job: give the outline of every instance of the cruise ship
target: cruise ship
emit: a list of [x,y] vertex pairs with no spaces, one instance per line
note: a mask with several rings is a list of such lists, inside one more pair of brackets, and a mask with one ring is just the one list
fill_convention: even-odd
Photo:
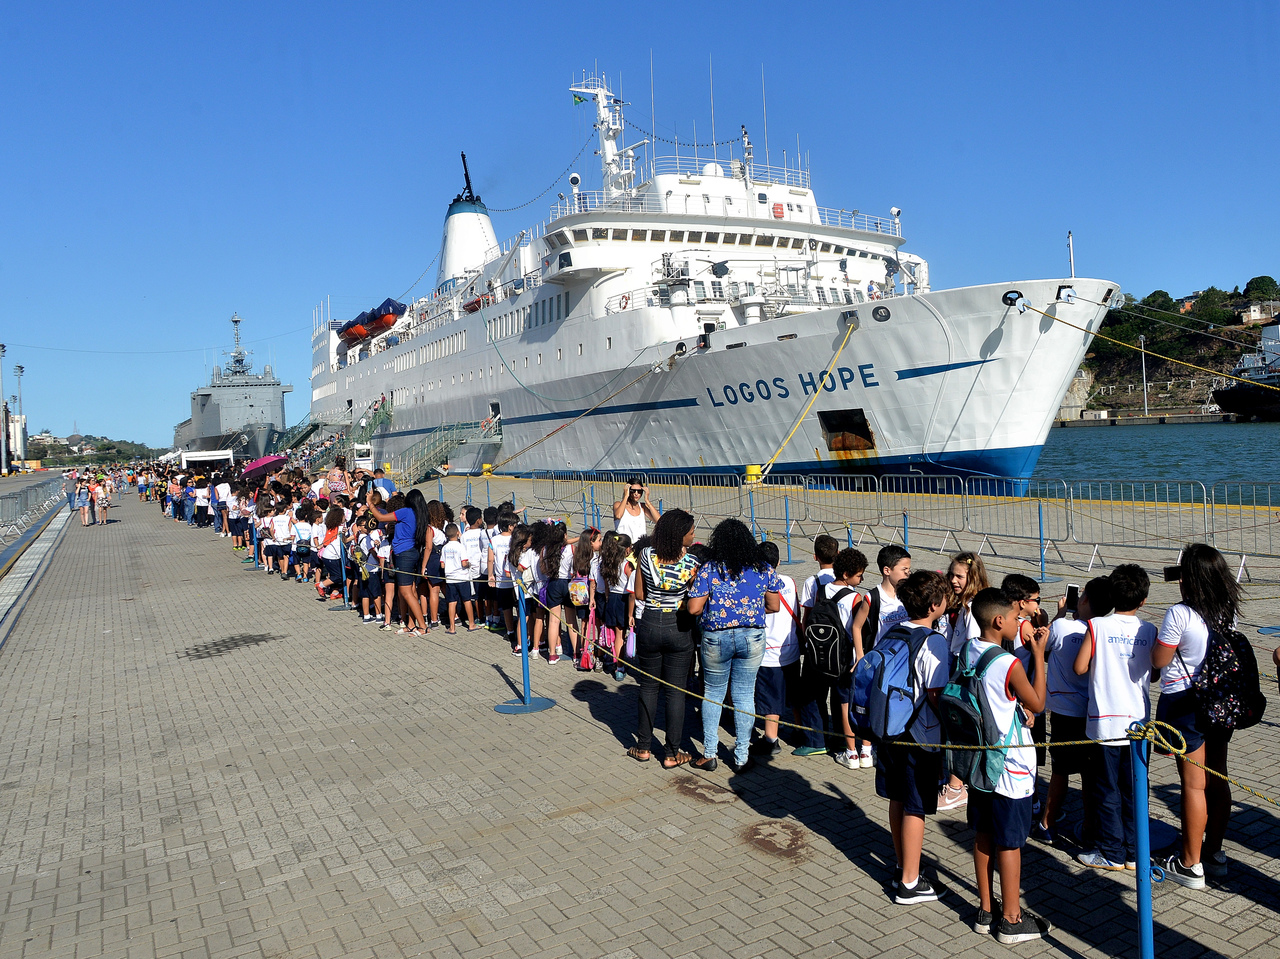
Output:
[[1022,279],[941,291],[930,288],[928,262],[904,249],[900,209],[882,215],[821,205],[805,168],[761,164],[747,132],[714,155],[654,156],[650,139],[626,143],[623,105],[600,76],[585,76],[571,87],[575,101],[593,109],[601,189],[588,191],[575,171],[544,221],[501,242],[469,176],[446,212],[435,287],[376,332],[361,324],[316,321],[313,332],[311,422],[355,426],[386,396],[391,414],[368,439],[374,460],[404,465],[426,462],[414,452],[435,448],[452,472],[526,475],[543,470],[739,473],[762,464],[776,473],[932,473],[1029,477],[1068,386],[1119,287],[1114,281],[1073,277]]

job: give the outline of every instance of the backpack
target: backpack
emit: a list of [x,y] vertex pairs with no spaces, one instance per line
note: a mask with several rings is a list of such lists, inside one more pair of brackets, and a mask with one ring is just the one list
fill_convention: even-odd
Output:
[[915,701],[919,685],[915,665],[918,656],[932,631],[926,628],[897,625],[890,630],[872,652],[866,654],[855,666],[853,677],[853,703],[861,726],[876,740],[882,742],[905,736],[927,700],[922,699],[918,707]]
[[[1211,628],[1205,657],[1200,671],[1191,684],[1199,718],[1205,725],[1224,731],[1250,728],[1260,722],[1266,707],[1266,700],[1260,689],[1258,669],[1254,651],[1246,638],[1234,629],[1220,630]],[[1184,671],[1191,674],[1183,660]]]
[[833,596],[827,596],[823,585],[808,616],[804,632],[802,652],[803,668],[806,677],[816,676],[831,681],[838,681],[848,673],[852,662],[853,644],[840,608],[840,601],[855,591],[850,587],[843,587]]
[[568,584],[568,591],[570,603],[578,607],[584,607],[590,605],[590,587],[589,578],[585,575],[573,575]]
[[1013,745],[1018,723],[1015,716],[1006,735],[1001,735],[981,680],[994,661],[1008,654],[998,647],[986,649],[973,665],[967,665],[970,640],[958,655],[953,673],[940,696],[938,710],[945,745],[988,747],[983,750],[947,750],[950,770],[969,787],[980,792],[992,793],[1003,772],[1008,748]]
[[862,627],[862,635],[864,656],[874,648],[879,629],[880,611],[880,590],[873,586],[867,595],[868,613]]

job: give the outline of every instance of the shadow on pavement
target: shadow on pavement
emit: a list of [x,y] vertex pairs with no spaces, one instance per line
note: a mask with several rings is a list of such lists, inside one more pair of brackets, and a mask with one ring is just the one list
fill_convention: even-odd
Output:
[[201,660],[224,656],[238,649],[250,647],[277,640],[284,637],[267,634],[237,634],[190,647],[176,654],[180,659]]

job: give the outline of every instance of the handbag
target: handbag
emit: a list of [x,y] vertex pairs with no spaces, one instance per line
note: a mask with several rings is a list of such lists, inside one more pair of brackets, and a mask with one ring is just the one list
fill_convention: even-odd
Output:
[[592,609],[585,627],[579,666],[581,670],[588,671],[593,669],[594,661],[594,644],[598,641],[594,609]]
[[627,633],[625,645],[625,654],[628,659],[634,659],[636,655],[636,635],[634,629],[629,629]]

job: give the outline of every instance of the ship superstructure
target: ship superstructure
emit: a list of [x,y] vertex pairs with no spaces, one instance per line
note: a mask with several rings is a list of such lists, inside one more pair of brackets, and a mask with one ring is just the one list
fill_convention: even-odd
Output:
[[268,364],[260,374],[253,371],[248,352],[241,345],[240,324],[244,321],[236,314],[231,318],[234,334],[234,346],[224,367],[214,366],[209,384],[191,392],[191,418],[175,426],[174,446],[180,450],[195,451],[229,449],[239,458],[253,459],[262,456],[274,440],[285,428],[284,394],[293,390],[291,385],[282,384]]
[[[388,460],[460,423],[485,424],[485,436],[452,461],[454,471],[499,462],[499,472],[526,473],[542,469],[732,472],[776,458],[776,470],[814,472],[950,471],[1027,476],[1091,336],[1024,308],[1027,303],[1092,332],[1119,291],[1117,283],[1066,277],[934,292],[926,260],[904,250],[899,209],[880,216],[819,205],[806,169],[760,164],[744,127],[737,157],[674,156],[637,160],[638,143],[624,144],[623,104],[593,75],[572,86],[576,98],[594,104],[601,189],[585,191],[576,172],[544,222],[498,243],[486,206],[467,183],[446,214],[436,288],[410,306],[391,329],[356,343],[345,342],[329,324],[318,323],[313,332],[312,420],[353,421],[384,394],[392,402],[392,423],[373,440],[377,460]],[[611,394],[647,370],[655,371],[616,396]]]

